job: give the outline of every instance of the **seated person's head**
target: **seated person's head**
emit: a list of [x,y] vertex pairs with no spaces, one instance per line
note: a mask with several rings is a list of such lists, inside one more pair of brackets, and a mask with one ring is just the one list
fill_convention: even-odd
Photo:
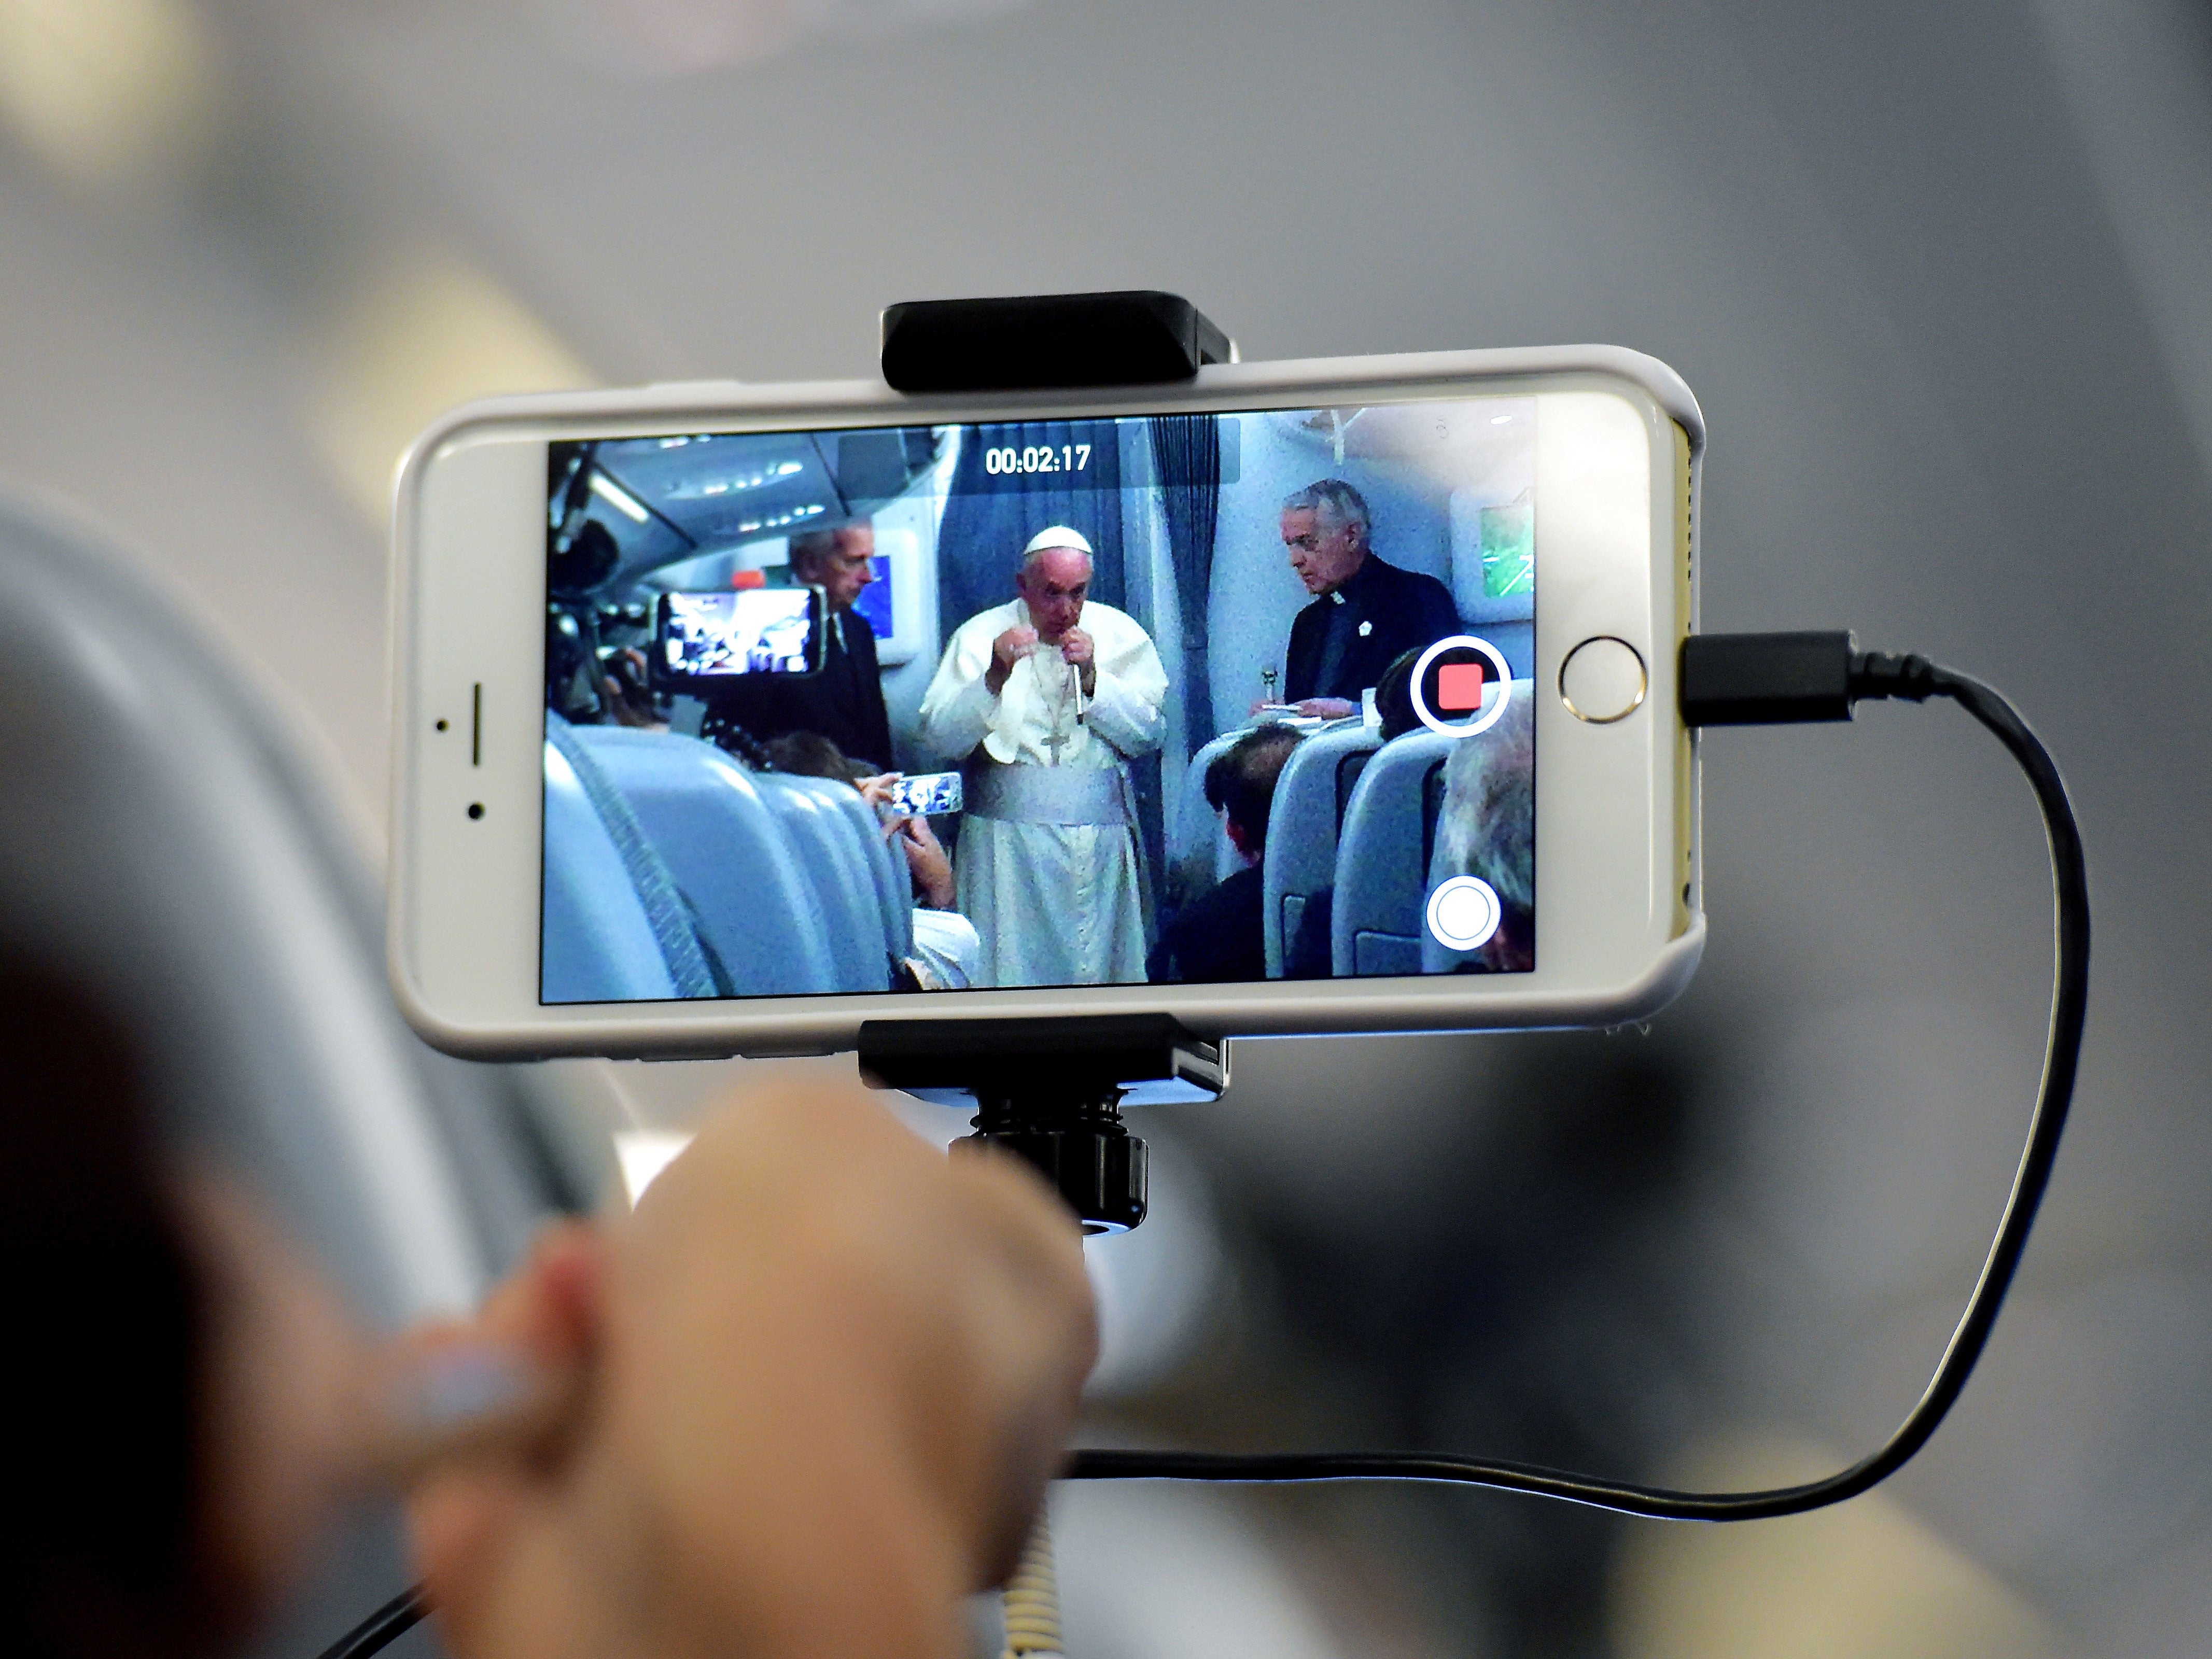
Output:
[[1209,764],[1204,779],[1205,793],[1209,805],[1224,815],[1225,832],[1248,864],[1257,865],[1263,852],[1274,790],[1284,764],[1301,738],[1297,732],[1280,726],[1267,726],[1247,732]]
[[594,592],[615,574],[621,559],[619,544],[607,526],[595,519],[585,520],[565,543],[556,543],[548,556],[548,591],[556,598],[581,598]]
[[787,557],[791,574],[801,582],[823,589],[831,611],[848,610],[864,589],[876,579],[872,563],[875,544],[872,524],[859,520],[830,528],[808,531],[790,538]]
[[111,1007],[33,955],[0,945],[0,1231],[18,1343],[9,1379],[16,1425],[5,1519],[0,1519],[0,1595],[7,1606],[7,1650],[33,1659],[186,1659],[226,1650],[305,1566],[356,1444],[368,1345],[338,1296],[247,1187],[216,1164],[218,1137],[150,1061],[150,1048]]
[[1513,697],[1494,726],[1455,744],[1445,768],[1445,793],[1437,830],[1439,873],[1465,873],[1485,880],[1498,896],[1502,918],[1496,933],[1474,955],[1476,961],[1492,970],[1520,970],[1534,966],[1534,830],[1533,706],[1528,697]]
[[18,1425],[7,1522],[0,1522],[0,1582],[6,1585],[11,1650],[38,1655],[179,1650],[192,1626],[212,1612],[191,1541],[198,1510],[208,1502],[194,1437],[207,1368],[204,1276],[187,1248],[185,1218],[161,1173],[141,1079],[123,1033],[104,1012],[64,983],[0,963],[0,1059],[9,1079],[0,1116],[0,1173],[9,1195],[0,1220],[23,1360],[13,1380]]
[[775,771],[794,775],[823,778],[856,785],[873,774],[872,769],[847,757],[835,741],[817,732],[797,731],[782,734],[763,745],[765,753]]
[[1385,670],[1376,685],[1375,701],[1382,739],[1387,742],[1419,727],[1422,724],[1414,710],[1412,690],[1413,668],[1425,647],[1413,647],[1401,653]]

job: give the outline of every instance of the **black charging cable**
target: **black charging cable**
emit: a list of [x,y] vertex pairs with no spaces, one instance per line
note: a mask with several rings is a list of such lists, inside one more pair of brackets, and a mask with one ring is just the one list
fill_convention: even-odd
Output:
[[1458,1483],[1543,1495],[1638,1516],[1722,1522],[1769,1518],[1812,1510],[1863,1493],[1896,1472],[1927,1443],[1958,1398],[1984,1349],[2020,1261],[2051,1175],[2074,1091],[2086,1014],[2090,925],[2086,868],[2079,830],[2059,774],[2045,747],[2004,697],[1978,680],[1916,656],[1858,652],[1848,633],[1694,635],[1682,647],[1680,701],[1685,722],[1693,726],[1848,720],[1855,702],[1881,698],[1951,698],[1996,737],[2025,771],[2044,817],[2051,859],[2056,910],[2055,984],[2045,1066],[2021,1164],[1978,1282],[1930,1382],[1902,1425],[1874,1453],[1822,1480],[1764,1491],[1704,1493],[1602,1480],[1547,1468],[1427,1453],[1217,1454],[1135,1450],[1080,1450],[1069,1477],[1257,1482],[1393,1480]]
[[[1289,1453],[1241,1455],[1144,1450],[1077,1450],[1066,1479],[1285,1482],[1413,1480],[1461,1484],[1536,1494],[1639,1516],[1725,1522],[1801,1514],[1859,1495],[1897,1472],[1929,1441],[1961,1393],[1984,1347],[2023,1254],[2056,1158],[2075,1087],[2087,1009],[2090,921],[2085,859],[2075,818],[2057,768],[2042,744],[2004,696],[1977,679],[1917,656],[1859,652],[1847,632],[1698,635],[1685,641],[1680,659],[1680,709],[1690,726],[1843,721],[1863,700],[1950,698],[1995,735],[2025,772],[2044,818],[2053,871],[2056,945],[2053,1000],[2044,1070],[2021,1161],[1975,1288],[1927,1388],[1898,1430],[1874,1453],[1822,1480],[1762,1491],[1702,1493],[1604,1480],[1534,1466],[1430,1453]],[[319,1659],[367,1659],[423,1617],[421,1587],[398,1596],[320,1656]]]

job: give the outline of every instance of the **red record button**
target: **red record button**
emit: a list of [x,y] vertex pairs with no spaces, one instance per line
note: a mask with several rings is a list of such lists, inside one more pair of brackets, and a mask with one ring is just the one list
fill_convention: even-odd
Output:
[[1427,728],[1446,737],[1461,738],[1486,731],[1502,716],[1513,690],[1511,671],[1504,654],[1490,642],[1473,635],[1458,635],[1437,641],[1425,647],[1415,663],[1408,688],[1415,714]]
[[1480,708],[1484,682],[1484,664],[1478,662],[1444,663],[1437,668],[1436,703],[1439,713],[1462,714]]

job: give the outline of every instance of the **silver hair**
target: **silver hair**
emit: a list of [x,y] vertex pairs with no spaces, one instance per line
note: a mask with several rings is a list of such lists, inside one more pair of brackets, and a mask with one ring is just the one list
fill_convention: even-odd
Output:
[[1530,911],[1534,905],[1533,709],[1526,695],[1516,695],[1490,732],[1455,744],[1445,766],[1445,793],[1437,826],[1437,866],[1485,879],[1504,902]]
[[824,527],[810,528],[789,538],[787,551],[787,562],[794,567],[802,563],[811,564],[817,560],[836,552],[845,534],[853,529],[871,527],[869,520],[860,519]]
[[1348,483],[1338,478],[1322,478],[1293,493],[1284,500],[1279,512],[1311,511],[1339,526],[1357,525],[1364,538],[1372,526],[1368,505],[1361,493]]

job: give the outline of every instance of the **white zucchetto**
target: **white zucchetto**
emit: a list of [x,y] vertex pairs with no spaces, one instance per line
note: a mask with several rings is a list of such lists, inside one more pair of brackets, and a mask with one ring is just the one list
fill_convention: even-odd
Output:
[[1031,538],[1024,550],[1024,560],[1041,551],[1055,549],[1066,549],[1080,552],[1087,557],[1095,556],[1091,545],[1082,534],[1072,527],[1065,526],[1054,526],[1042,530]]

